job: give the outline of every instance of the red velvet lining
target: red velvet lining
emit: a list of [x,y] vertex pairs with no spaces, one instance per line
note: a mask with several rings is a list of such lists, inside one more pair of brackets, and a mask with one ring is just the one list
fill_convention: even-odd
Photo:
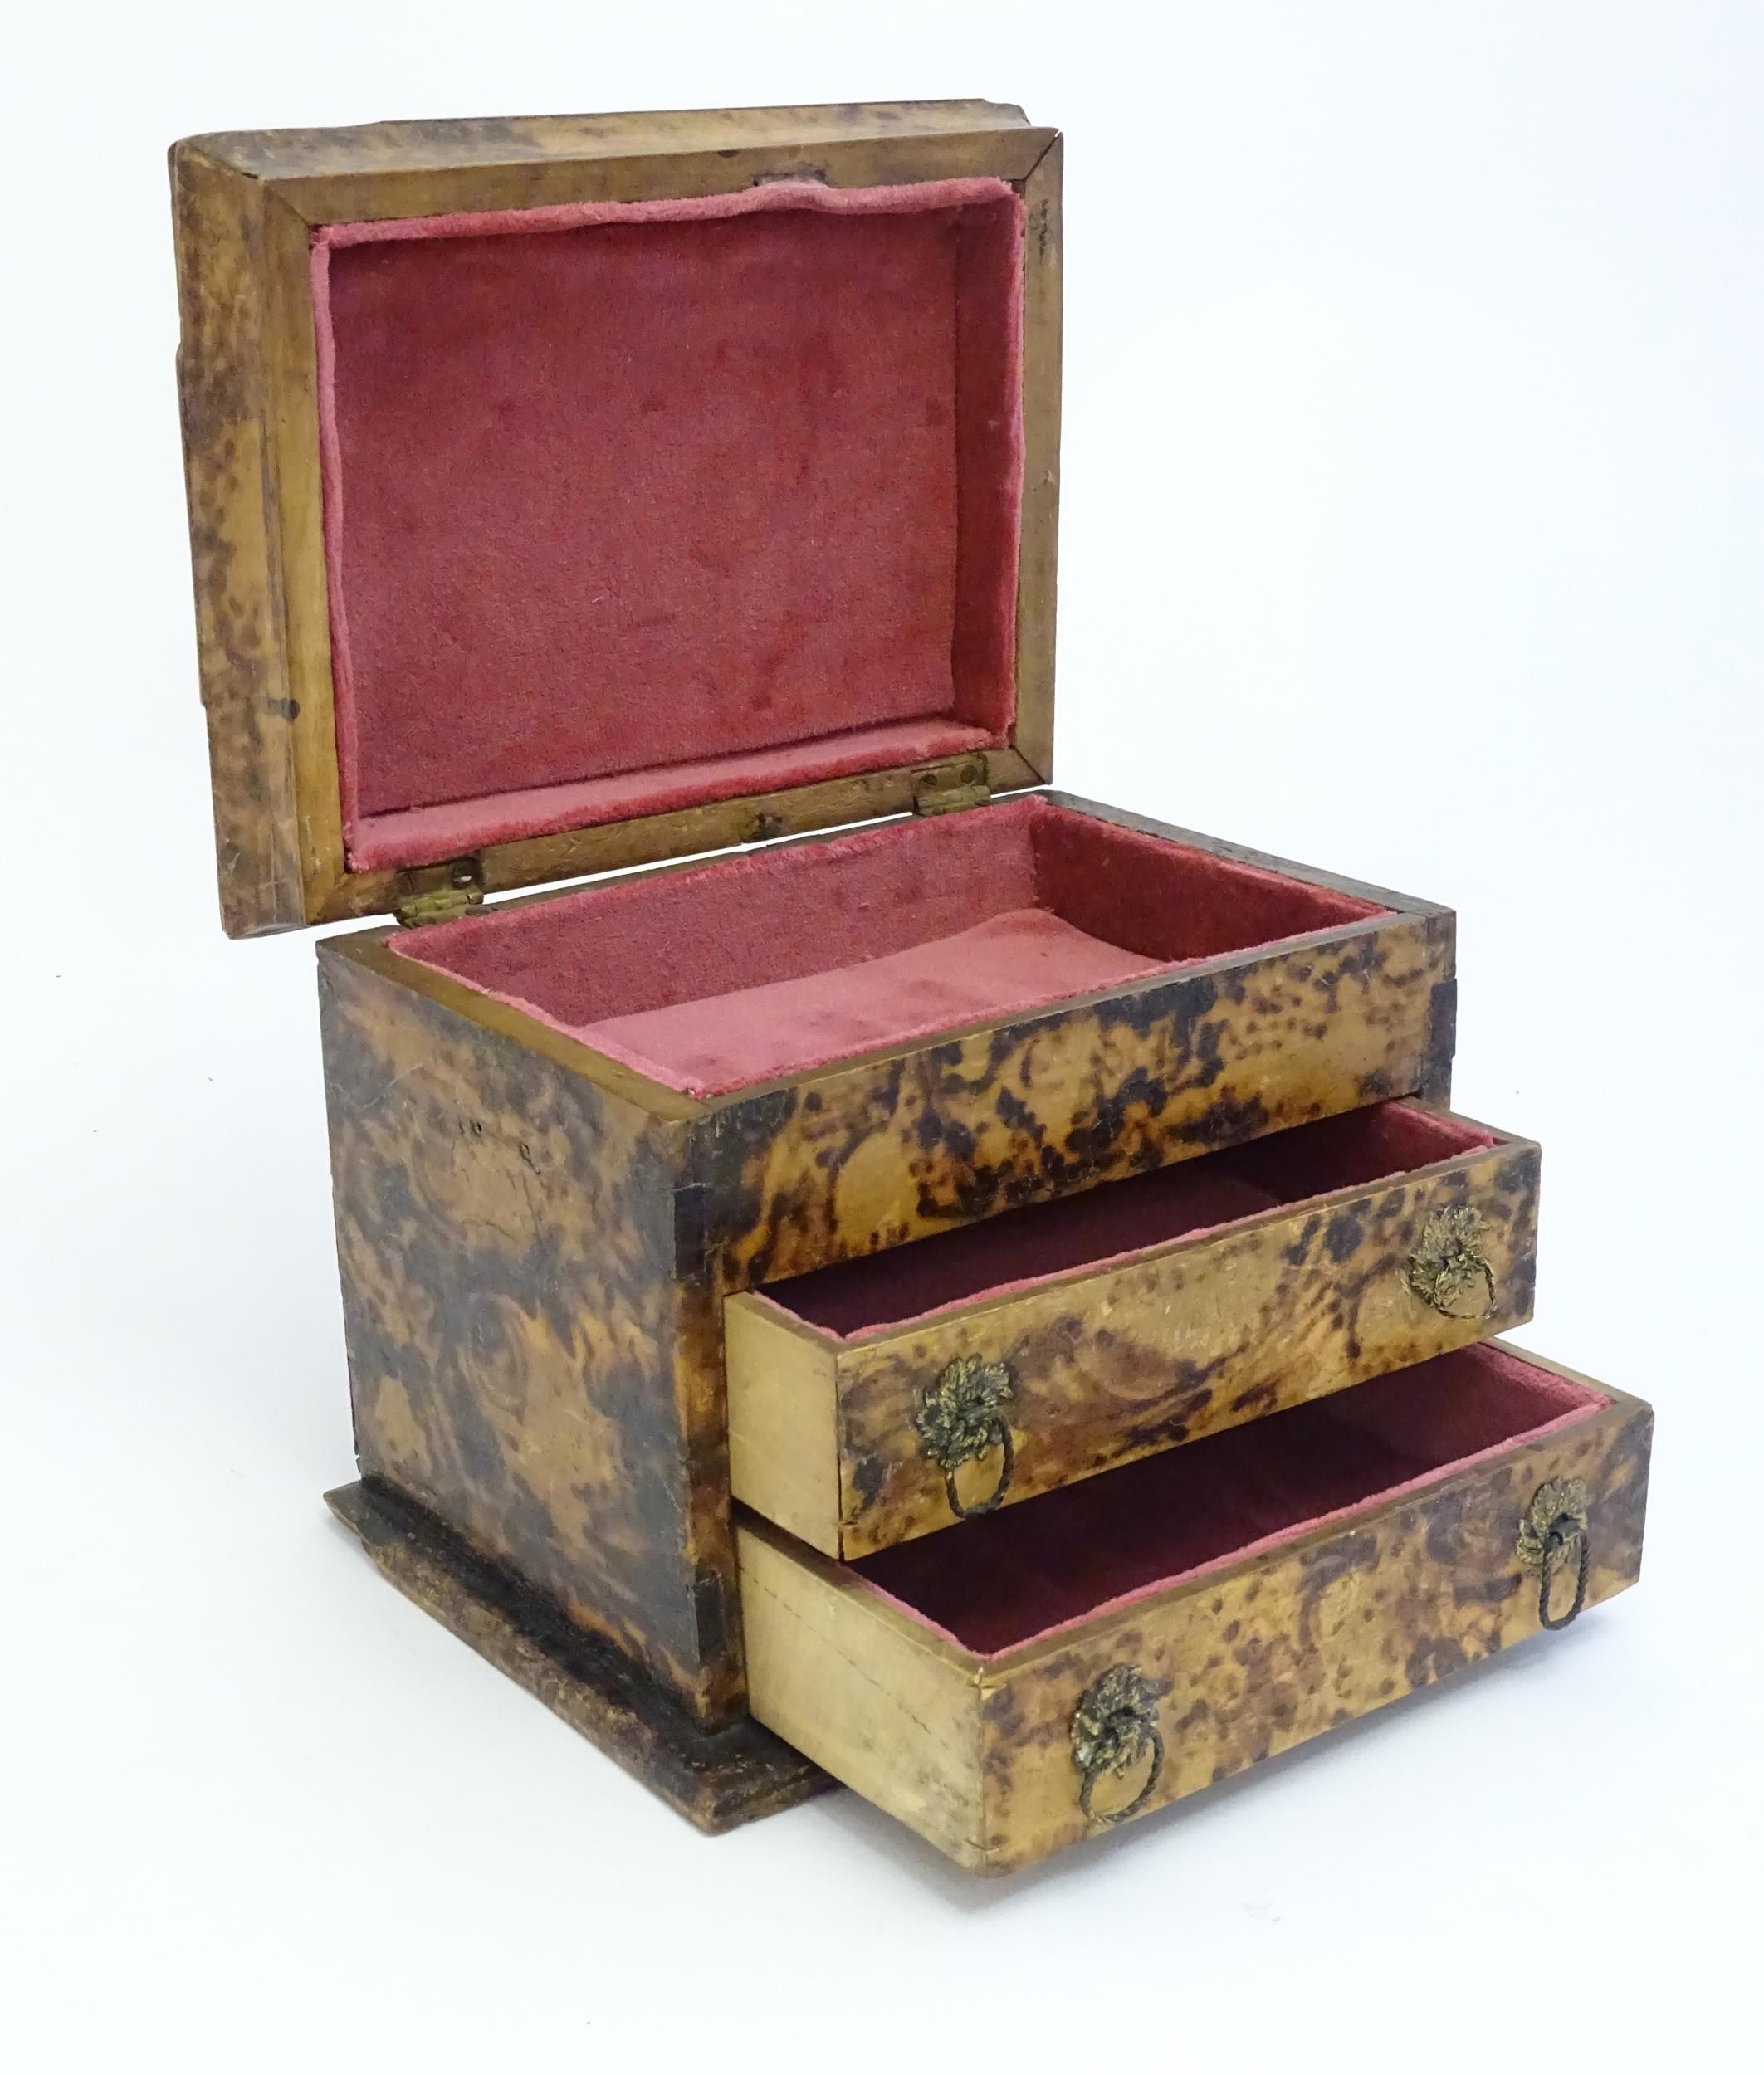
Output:
[[730,195],[327,226],[313,242],[327,560],[344,826],[352,864],[397,864],[748,790],[751,774],[718,765],[794,749],[785,783],[803,784],[902,761],[899,730],[960,730],[950,749],[1007,740],[1014,712],[1014,608],[1020,483],[1021,199],[1002,181],[975,179],[855,190],[782,182]]
[[655,877],[607,883],[512,910],[486,912],[396,939],[393,950],[447,972],[680,1090],[706,1096],[968,1023],[1020,1013],[1189,961],[1360,920],[1381,912],[1371,904],[1087,817],[1032,795],[959,814],[889,823],[837,839],[755,852]]
[[864,1558],[852,1568],[906,1610],[980,1655],[996,1655],[1082,1619],[1417,1488],[1518,1439],[1591,1414],[1609,1399],[1495,1346],[1462,1350],[1046,1494],[1030,1502]]
[[1415,1170],[1497,1142],[1479,1127],[1395,1101],[1305,1125],[1066,1199],[1004,1213],[973,1225],[767,1286],[762,1296],[841,1340],[862,1340],[946,1307],[1006,1295],[1073,1270],[1094,1267],[1272,1209]]

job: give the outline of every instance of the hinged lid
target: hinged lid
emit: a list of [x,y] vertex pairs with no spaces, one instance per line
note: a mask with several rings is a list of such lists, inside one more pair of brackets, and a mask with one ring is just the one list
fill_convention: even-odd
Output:
[[180,364],[203,696],[208,715],[224,923],[235,935],[382,911],[429,920],[504,889],[906,810],[944,812],[1050,774],[1058,393],[1059,139],[1007,106],[950,103],[417,124],[197,138],[172,154],[183,323]]

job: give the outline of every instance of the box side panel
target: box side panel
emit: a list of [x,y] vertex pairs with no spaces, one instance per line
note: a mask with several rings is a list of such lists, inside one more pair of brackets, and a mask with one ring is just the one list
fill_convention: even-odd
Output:
[[305,920],[296,798],[293,697],[289,682],[271,485],[264,204],[261,187],[185,145],[173,154],[171,169],[180,307],[179,382],[202,692],[208,718],[222,923],[229,935],[248,935],[297,925]]
[[972,1659],[851,1583],[834,1567],[745,1518],[737,1532],[752,1711],[760,1723],[964,1865],[981,1867],[979,1695]]
[[359,1465],[428,1506],[481,1555],[502,1563],[579,1624],[608,1636],[676,1692],[700,1721],[715,1722],[740,1704],[740,1674],[721,1393],[721,1327],[691,1207],[696,1197],[679,1189],[680,1129],[372,970],[340,949],[321,948],[319,972],[338,1237]]
[[[1522,1516],[1546,1479],[1581,1478],[1587,1487],[1590,1554],[1586,1604],[1596,1604],[1636,1581],[1639,1570],[1653,1416],[1646,1406],[1624,1398],[1598,1415],[1446,1479],[1406,1502],[1141,1603],[987,1674],[985,1757],[989,1859],[1002,1868],[1029,1863],[1082,1840],[1098,1826],[1082,1811],[1069,1730],[1077,1701],[1114,1665],[1133,1666],[1154,1687],[1163,1763],[1141,1808],[1154,1810],[1539,1632],[1539,1582],[1522,1568],[1517,1546]],[[1556,1618],[1571,1599],[1571,1579],[1556,1581]]]
[[1451,932],[1435,918],[1399,915],[1219,968],[1179,974],[1094,1002],[816,1077],[720,1108],[711,1131],[712,1222],[729,1286],[740,1288],[800,1272],[1371,1102],[1420,1091],[1429,1072],[1437,984],[1450,976]]
[[[855,1557],[953,1523],[944,1475],[921,1446],[913,1418],[922,1394],[956,1360],[1004,1364],[1011,1379],[1012,1468],[1000,1501],[1005,1504],[1487,1338],[1529,1318],[1534,1291],[1539,1159],[1535,1145],[1508,1144],[1467,1156],[1439,1172],[1371,1185],[1318,1210],[1303,1211],[950,1315],[928,1326],[846,1350],[838,1369],[844,1556]],[[1434,1218],[1473,1210],[1488,1271],[1444,1311],[1424,1301],[1405,1272]],[[982,1492],[998,1479],[997,1459],[990,1456],[971,1473]]]

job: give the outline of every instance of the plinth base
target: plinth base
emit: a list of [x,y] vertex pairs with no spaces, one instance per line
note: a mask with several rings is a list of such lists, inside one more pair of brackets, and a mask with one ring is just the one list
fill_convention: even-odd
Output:
[[402,1495],[376,1482],[352,1483],[325,1495],[332,1511],[359,1536],[369,1558],[395,1586],[701,1829],[715,1834],[796,1804],[837,1784],[825,1773],[750,1717],[711,1733],[697,1727],[656,1682],[612,1644],[582,1632],[521,1582],[481,1558],[434,1516]]

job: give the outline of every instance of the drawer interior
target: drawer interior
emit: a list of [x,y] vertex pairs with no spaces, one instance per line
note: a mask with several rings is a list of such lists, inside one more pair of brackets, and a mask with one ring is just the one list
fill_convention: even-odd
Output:
[[1501,1142],[1483,1127],[1403,1102],[1387,1102],[1322,1120],[1061,1199],[1012,1211],[956,1230],[765,1286],[763,1296],[833,1338],[857,1342],[955,1305],[1010,1295],[1066,1273],[1100,1267],[1175,1240],[1459,1157]]
[[1462,1468],[1483,1455],[1595,1413],[1610,1401],[1588,1386],[1530,1364],[1510,1348],[1472,1346],[1073,1485],[937,1536],[897,1545],[849,1566],[907,1614],[980,1657],[1010,1651],[1053,1631],[1356,1513]]
[[980,810],[898,822],[832,840],[779,847],[432,926],[393,946],[685,1092],[706,1097],[946,1030],[1029,1011],[1181,966],[1367,920],[1388,911],[1355,896],[1099,818],[1030,794]]

